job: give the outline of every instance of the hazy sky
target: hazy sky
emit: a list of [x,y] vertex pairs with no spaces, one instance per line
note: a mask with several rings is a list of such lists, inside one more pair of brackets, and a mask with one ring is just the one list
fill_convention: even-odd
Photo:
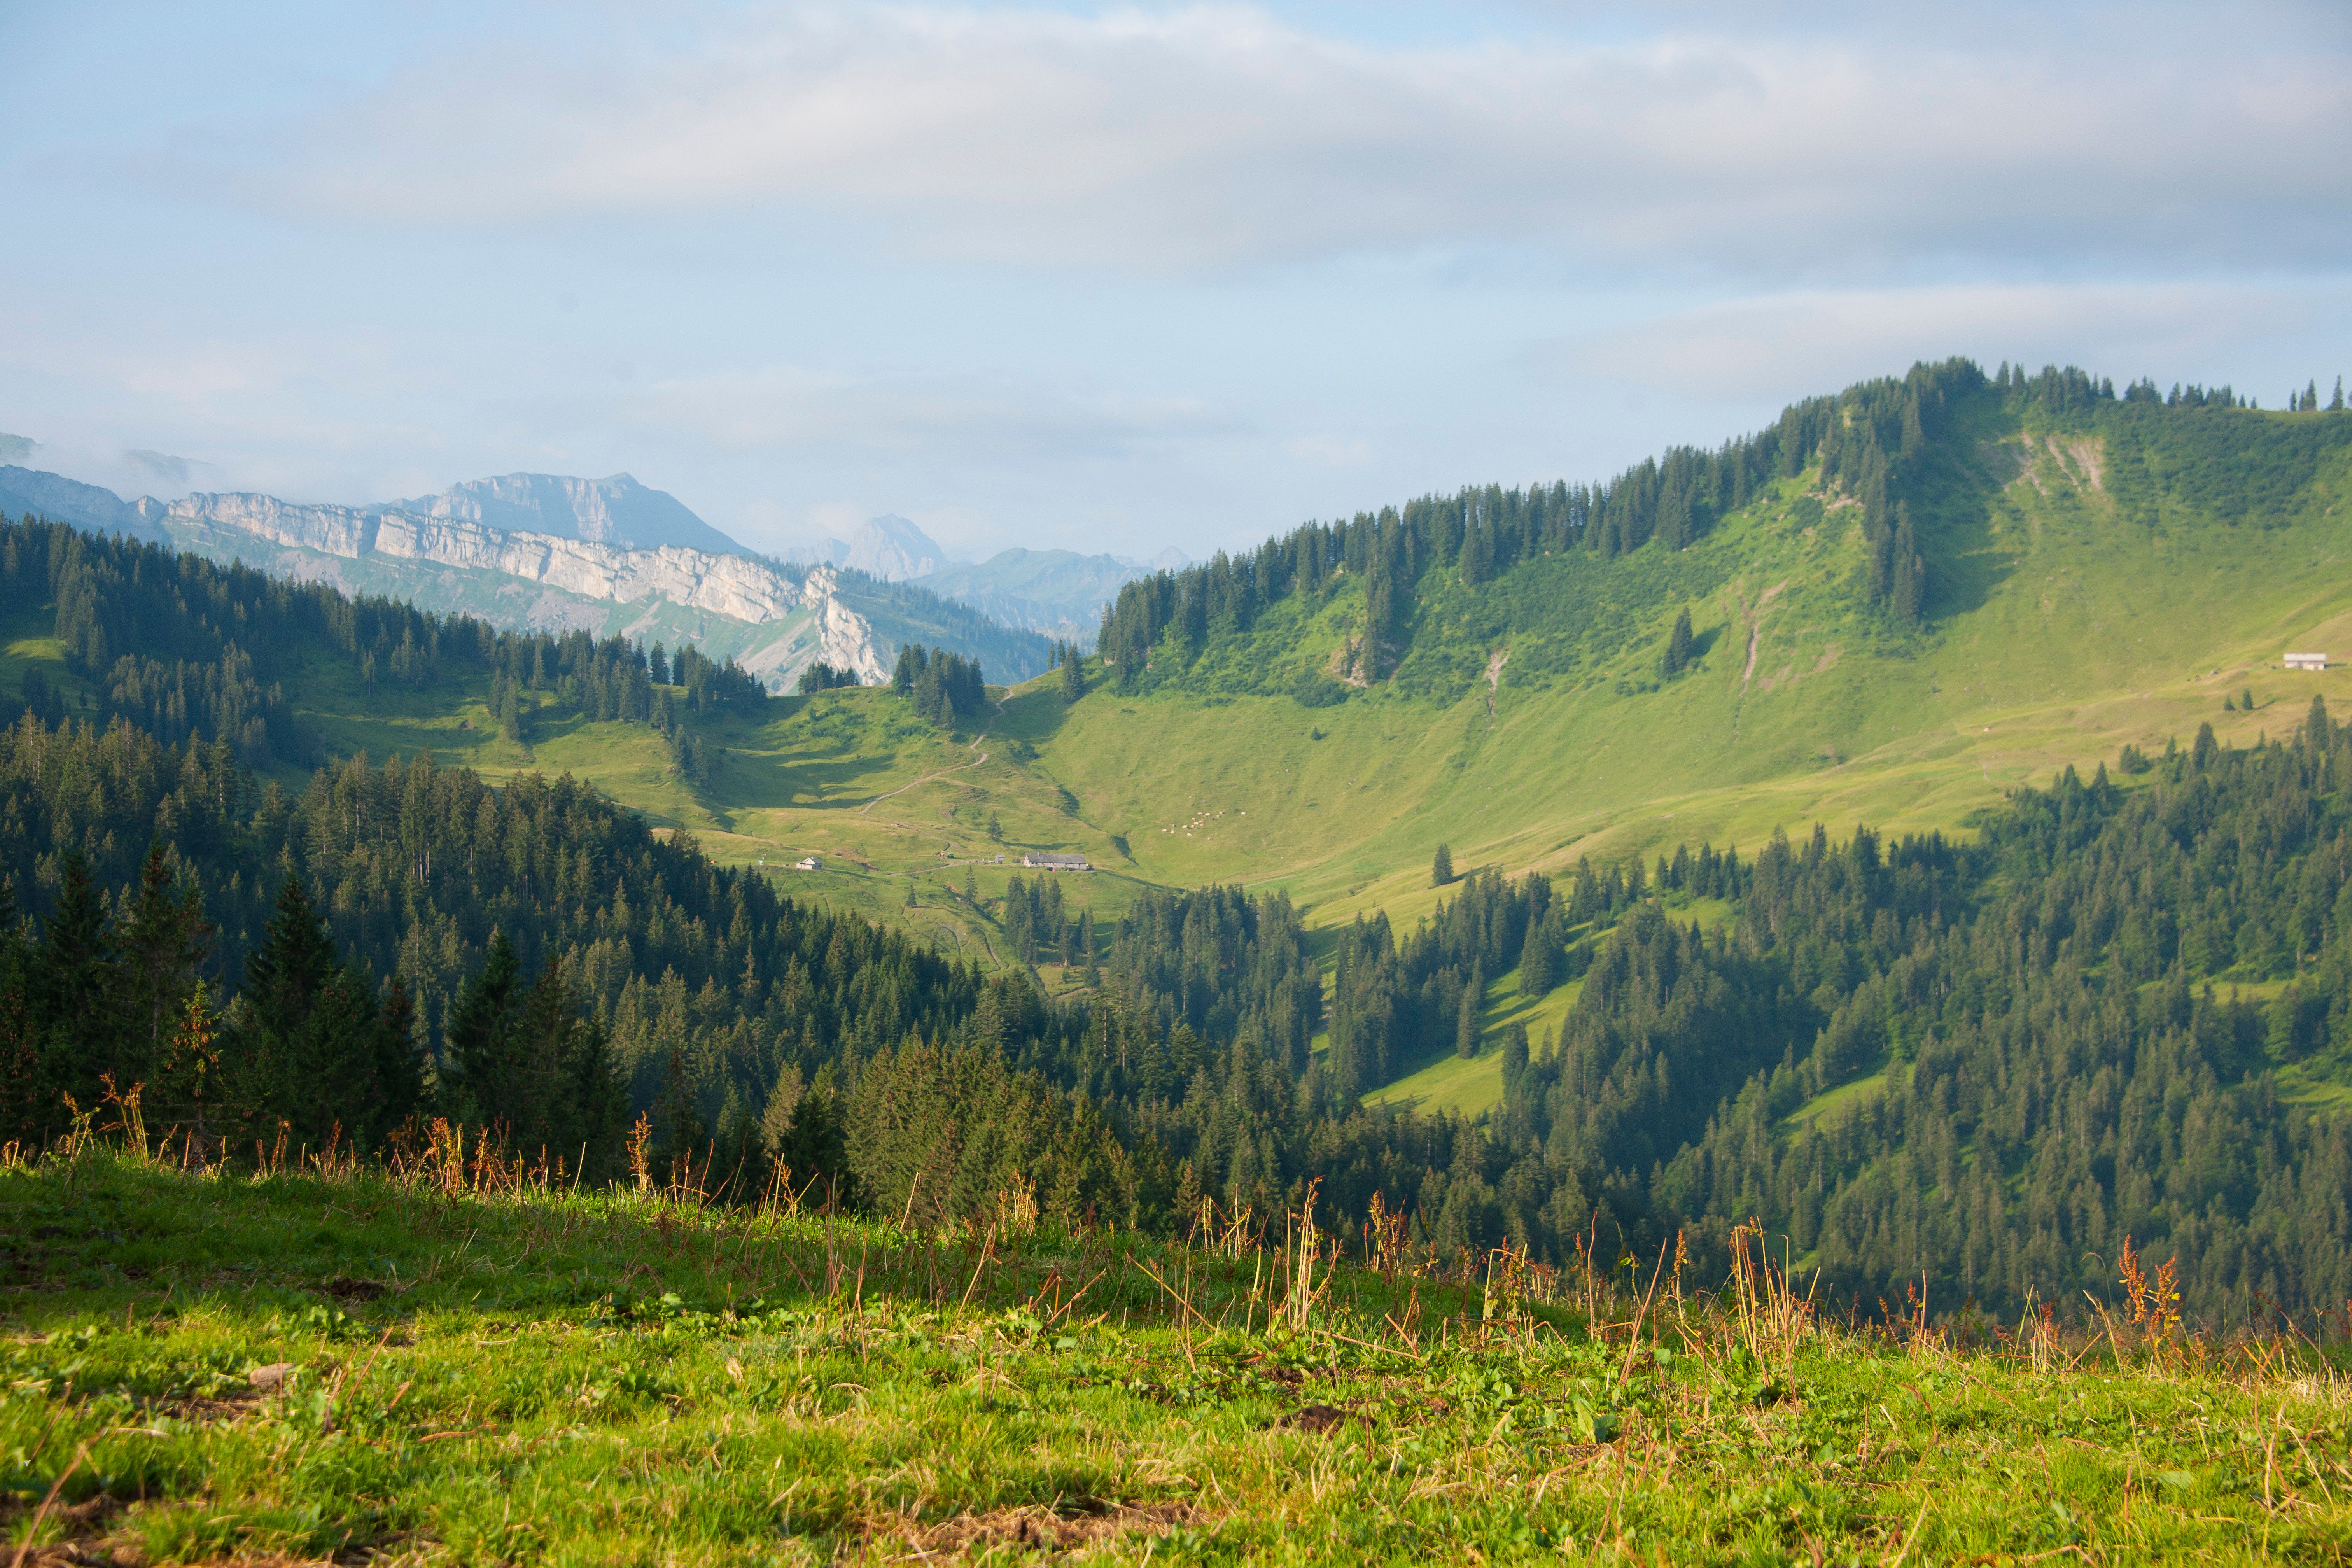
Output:
[[1902,6],[1487,5],[1222,6],[382,4],[0,4],[0,429],[44,443],[31,461],[137,493],[235,488],[356,503],[512,470],[635,474],[753,545],[774,546],[897,510],[972,553],[1013,544],[1201,554],[1297,523],[1469,482],[1599,478],[1668,443],[1716,444],[1801,396],[1949,353],[2235,384],[2276,407],[2290,388],[2352,371],[2352,7],[2333,4]]

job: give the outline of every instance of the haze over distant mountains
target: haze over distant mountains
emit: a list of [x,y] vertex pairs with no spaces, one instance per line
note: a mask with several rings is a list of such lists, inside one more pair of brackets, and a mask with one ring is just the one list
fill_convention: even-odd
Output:
[[626,473],[593,480],[561,476],[520,473],[460,483],[436,494],[386,503],[382,509],[430,517],[466,520],[509,532],[531,532],[633,548],[679,545],[716,554],[752,553],[666,492],[647,488]]
[[[915,521],[895,514],[871,518],[852,534],[765,555],[742,545],[675,498],[625,473],[596,479],[521,472],[467,481],[430,494],[354,507],[296,503],[252,492],[194,492],[167,502],[148,495],[128,502],[111,489],[25,466],[0,467],[0,510],[37,514],[341,583],[354,591],[406,593],[426,608],[457,609],[454,580],[405,582],[425,565],[483,571],[513,580],[490,596],[471,593],[462,607],[503,623],[606,626],[614,605],[657,601],[758,624],[785,612],[812,567],[834,567],[822,581],[837,584],[843,572],[912,587],[966,606],[1004,628],[1091,645],[1103,612],[1124,583],[1189,559],[1173,547],[1150,559],[1013,547],[980,563],[959,559]],[[894,647],[864,647],[845,633],[833,637],[832,654],[867,672],[888,664]],[[45,450],[30,439],[0,434],[0,460],[27,461]],[[807,648],[763,671],[772,681],[789,679],[818,653]],[[203,467],[174,458],[177,468],[133,464],[134,472],[170,481]],[[916,619],[940,631],[946,623],[924,614]]]
[[[733,657],[774,689],[789,688],[810,664],[821,661],[871,683],[885,679],[900,642],[924,642],[980,659],[992,679],[1019,680],[1044,670],[1049,651],[1047,635],[1003,622],[910,583],[890,583],[828,563],[796,565],[745,549],[671,496],[621,474],[600,479],[521,473],[462,483],[436,494],[363,507],[294,503],[254,492],[198,492],[167,502],[147,496],[127,502],[110,489],[13,464],[0,467],[0,512],[40,515],[368,594],[392,595],[436,612],[469,614],[497,625],[697,645],[714,658]],[[898,519],[901,555],[881,564],[929,564],[945,554],[912,524]]]
[[959,561],[915,522],[890,514],[868,521],[846,541],[832,537],[786,552],[785,560],[835,564],[887,582],[908,582],[974,607],[1008,626],[1033,630],[1058,638],[1090,644],[1099,626],[1100,615],[1123,584],[1158,570],[1185,565],[1190,558],[1173,546],[1149,560],[1056,550],[1007,549],[983,562]]

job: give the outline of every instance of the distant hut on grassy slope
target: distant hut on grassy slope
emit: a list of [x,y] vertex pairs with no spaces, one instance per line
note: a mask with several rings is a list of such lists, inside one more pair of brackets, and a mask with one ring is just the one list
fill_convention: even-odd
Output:
[[2284,656],[2285,667],[2290,669],[2300,670],[2326,670],[2328,661],[2327,655],[2323,652],[2288,652]]
[[1087,871],[1090,869],[1089,862],[1082,855],[1033,852],[1024,854],[1021,863],[1027,868],[1059,871]]

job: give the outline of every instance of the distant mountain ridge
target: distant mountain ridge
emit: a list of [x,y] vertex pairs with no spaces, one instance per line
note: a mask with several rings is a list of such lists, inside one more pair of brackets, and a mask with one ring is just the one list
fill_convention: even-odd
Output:
[[165,536],[159,524],[164,504],[146,496],[129,503],[110,490],[48,472],[0,465],[0,510],[12,514],[30,512],[79,525],[161,542]]
[[715,554],[747,555],[750,552],[667,493],[646,487],[626,473],[593,479],[531,473],[519,473],[463,482],[436,494],[386,503],[382,510],[475,522],[509,532],[531,532],[632,548],[679,545]]
[[912,521],[892,514],[870,518],[846,540],[832,537],[786,550],[782,558],[795,563],[833,564],[862,573],[880,582],[899,582],[924,577],[950,564],[948,551]]
[[1018,682],[1046,668],[1047,639],[977,616],[942,617],[866,592],[842,598],[843,573],[829,564],[798,567],[750,553],[671,497],[623,475],[599,480],[523,473],[462,484],[434,496],[363,507],[297,503],[254,492],[196,493],[167,504],[147,496],[128,503],[110,490],[37,470],[0,467],[0,510],[40,515],[262,567],[286,575],[407,600],[426,610],[470,613],[499,626],[593,632],[697,646],[714,658],[732,657],[774,689],[787,689],[808,666],[820,661],[872,684],[886,679],[900,641],[933,639],[950,623],[971,632],[953,651],[986,660],[992,677]]
[[[1062,639],[1090,645],[1099,630],[1102,614],[1126,583],[1150,574],[1150,566],[1111,554],[1083,555],[1067,550],[1033,551],[1014,547],[977,564],[956,565],[916,580],[920,586],[974,607],[1008,625],[1025,627]],[[1178,564],[1185,558],[1176,551]]]

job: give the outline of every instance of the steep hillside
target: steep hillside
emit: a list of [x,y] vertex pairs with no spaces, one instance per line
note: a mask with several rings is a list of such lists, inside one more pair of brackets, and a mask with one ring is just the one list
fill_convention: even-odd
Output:
[[[1197,641],[1178,610],[1186,593],[1213,591],[1217,563],[1133,584],[1123,603],[1160,593],[1172,611],[1129,669],[1089,660],[1085,695],[1069,703],[1055,675],[1019,688],[951,737],[912,727],[887,691],[833,692],[713,734],[746,763],[690,791],[593,727],[533,740],[530,760],[575,769],[742,860],[824,855],[874,914],[920,908],[996,946],[962,893],[965,878],[992,910],[1022,849],[1078,851],[1109,872],[1072,889],[1110,916],[1142,885],[1280,884],[1328,931],[1374,909],[1406,925],[1436,905],[1427,866],[1441,841],[1460,867],[1549,870],[1688,841],[1757,846],[1776,828],[1961,829],[2013,787],[2213,726],[2227,743],[2280,732],[2315,692],[2352,701],[2352,675],[2279,669],[2286,648],[2352,649],[2351,419],[2340,413],[2285,414],[2109,395],[2080,374],[1986,377],[1948,366],[1799,406],[1729,483],[1683,495],[1681,549],[1656,536],[1626,547],[1627,480],[1573,495],[1479,491],[1305,531],[1279,543],[1329,563],[1219,625],[1204,601]],[[1873,594],[1869,449],[1851,432],[1877,418],[1894,463],[1880,510],[1908,520],[1922,569],[1913,614]],[[1435,526],[1447,509],[1458,531],[1396,592],[1378,671],[1363,662],[1372,551],[1383,531]],[[399,721],[302,685],[335,735],[379,754],[452,734],[448,715]],[[498,773],[526,761],[483,738],[454,750]],[[1670,677],[1661,668],[1678,613],[1693,621],[1686,665]],[[1904,453],[1906,387],[1940,402]],[[1672,510],[1657,479],[1649,516]],[[1493,1037],[1510,1013],[1497,992]]]
[[[1036,771],[1077,796],[1084,819],[1124,838],[1136,871],[1155,880],[1278,879],[1335,919],[1364,907],[1425,908],[1428,858],[1442,840],[1460,864],[1561,869],[1581,857],[1706,838],[1757,843],[1777,825],[1956,828],[2015,784],[2214,725],[2245,743],[2320,692],[2352,695],[2352,676],[2281,670],[2284,650],[2352,647],[2352,417],[2136,402],[1949,368],[1912,381],[1942,402],[1882,505],[1906,515],[1926,570],[1916,616],[1874,595],[1865,479],[1827,474],[1829,437],[1774,453],[1747,496],[1680,546],[1599,547],[1574,517],[1531,539],[1539,498],[1487,491],[1418,505],[1423,519],[1450,509],[1461,531],[1423,555],[1408,586],[1351,563],[1412,530],[1398,512],[1333,526],[1310,544],[1336,564],[1238,615],[1214,606],[1216,566],[1128,589],[1120,604],[1134,621],[1155,593],[1171,605],[1154,635],[1072,708],[1043,689],[1016,700],[1007,730],[1037,747]],[[1901,407],[1901,383],[1834,398],[1814,422],[1852,431],[1872,400]],[[1489,576],[1463,565],[1482,531],[1509,539],[1517,557]],[[1684,668],[1664,669],[1677,615],[1688,611],[1692,636]],[[1383,590],[1393,598],[1376,665],[1364,647]],[[1245,555],[1228,577],[1269,576]]]
[[[911,874],[927,863],[929,825],[995,816],[1009,846],[1083,851],[1123,879],[1180,887],[1226,880],[1286,887],[1327,933],[1372,910],[1405,926],[1437,905],[1427,868],[1441,841],[1461,867],[1548,870],[1705,841],[1756,847],[1777,829],[1963,830],[2018,786],[2189,737],[2205,722],[2240,747],[2288,730],[2315,693],[2351,702],[2352,416],[2253,411],[2220,393],[2158,401],[2146,386],[2119,398],[2078,373],[1986,377],[1960,365],[1801,405],[1727,489],[1682,499],[1680,549],[1654,535],[1629,547],[1622,520],[1597,549],[1590,527],[1639,476],[1582,493],[1583,514],[1550,497],[1484,490],[1291,536],[1289,584],[1251,557],[1135,584],[1121,597],[1131,628],[1154,594],[1167,611],[1125,668],[1089,660],[1087,690],[1073,704],[1052,676],[1008,695],[989,760],[856,810],[869,863]],[[1554,1027],[1563,997],[1536,1016],[1514,1008],[1507,977],[1495,977],[1486,1055],[1413,1090],[1472,1110],[1500,1097],[1499,1042],[1512,1020]],[[1908,519],[1917,597],[1900,606],[1870,524],[1870,451],[1851,432],[1883,419],[1885,538]],[[1460,531],[1423,556],[1405,593],[1370,568],[1384,531],[1402,556],[1409,516],[1429,527],[1445,509]],[[843,821],[836,813],[746,802],[767,835],[809,839]],[[1391,630],[1373,668],[1364,654],[1373,595],[1387,591]],[[2335,650],[2340,667],[2315,673],[2280,668],[2287,649]],[[1216,602],[1220,570],[1257,596],[1246,617]],[[1677,616],[1692,626],[1683,668],[1664,669]],[[1906,388],[1940,395],[1932,417],[1906,416]],[[1086,893],[1117,908],[1127,895],[1097,880]]]
[[[1841,1296],[1972,1300],[2007,1315],[2091,1288],[2121,1237],[2173,1251],[2186,1310],[2221,1323],[2255,1298],[2313,1312],[2352,1291],[2344,1204],[2352,1127],[2352,745],[2309,680],[2219,661],[2266,640],[2311,647],[2349,626],[2336,585],[2350,426],[2340,414],[2278,416],[1945,366],[1800,406],[1769,437],[1669,460],[1603,488],[1434,500],[1131,586],[1106,622],[1106,656],[1002,696],[956,655],[898,659],[891,686],[772,699],[740,669],[614,639],[523,637],[37,523],[0,531],[18,719],[0,740],[0,850],[36,922],[0,952],[26,1025],[0,1044],[52,1078],[0,1073],[18,1123],[55,1134],[66,1115],[55,1088],[171,1068],[194,1121],[360,1125],[285,1070],[318,996],[341,1058],[398,1068],[387,1041],[433,1042],[440,1072],[403,1077],[476,1127],[529,1127],[614,1169],[619,1112],[655,1110],[662,1143],[769,1182],[780,1162],[845,1176],[868,1213],[977,1222],[1012,1164],[1063,1205],[1165,1228],[1215,1200],[1261,1215],[1309,1193],[1348,1230],[1398,1209],[1441,1258],[1515,1243],[1558,1260],[1601,1237],[1720,1266],[1743,1218],[1759,1216]],[[247,958],[222,1077],[209,1076],[194,912]],[[1992,773],[1995,722],[2051,737],[2020,772],[2115,746],[2112,763],[2016,790]],[[383,976],[378,1011],[348,977],[290,990],[275,977],[332,956],[322,932]],[[998,859],[1027,847],[1077,848],[1109,874],[1053,878]],[[559,1072],[499,1043],[519,1016],[552,1028]],[[530,769],[597,777],[677,835]],[[500,773],[436,768],[416,752],[439,737]],[[843,920],[836,897],[903,930]]]
[[[299,721],[331,751],[406,754],[421,744],[499,778],[525,768],[569,769],[740,863],[823,858],[813,891],[1003,963],[1004,896],[1023,849],[1082,852],[1103,872],[1068,889],[1108,921],[1147,888],[1238,881],[1286,888],[1323,932],[1379,910],[1402,929],[1437,905],[1427,868],[1441,841],[1462,869],[1547,870],[1700,841],[1756,847],[1777,827],[1962,830],[2013,788],[2213,726],[2225,744],[2281,733],[2315,692],[2352,703],[2352,676],[2280,670],[2282,651],[2351,647],[2352,418],[2340,412],[2261,413],[2223,394],[2116,395],[2080,373],[1987,375],[1953,363],[1799,405],[1768,433],[1713,453],[1679,452],[1601,487],[1471,491],[1299,531],[1256,552],[1130,584],[1076,701],[1049,675],[940,731],[881,689],[778,701],[762,717],[690,715],[690,731],[730,760],[708,780],[688,780],[649,732],[579,718],[546,722],[520,742],[492,723],[488,678],[455,672],[451,688],[364,693],[347,657],[287,653],[275,671]],[[959,605],[843,574],[832,601],[877,626],[894,614],[924,643],[972,638]],[[1500,1090],[1494,1052],[1510,1021],[1555,1027],[1565,994],[1532,1016],[1513,1010],[1506,976],[1489,976],[1488,1056],[1431,1089],[1453,1104],[1488,1104]],[[692,629],[723,655],[726,637],[659,621],[635,623],[646,640]],[[0,681],[38,652],[40,626],[27,623]],[[1677,616],[1688,612],[1688,647],[1665,669]]]

